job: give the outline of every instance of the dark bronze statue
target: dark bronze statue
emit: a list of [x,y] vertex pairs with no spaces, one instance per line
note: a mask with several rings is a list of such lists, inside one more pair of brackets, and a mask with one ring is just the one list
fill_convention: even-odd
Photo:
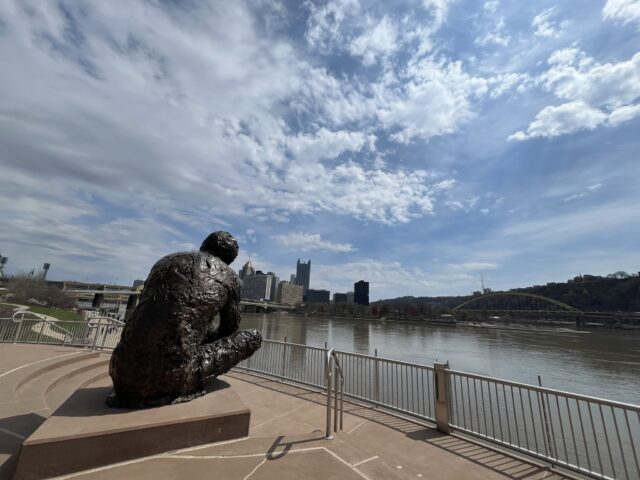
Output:
[[[238,255],[238,243],[228,232],[213,232],[204,241],[198,252],[182,252],[165,256],[154,265],[147,280],[138,305],[125,324],[121,338],[111,357],[109,372],[113,382],[114,390],[107,400],[109,406],[135,408],[188,401],[205,393],[206,384],[215,377],[227,372],[239,362],[251,356],[261,345],[261,334],[256,330],[238,331],[241,318],[239,309],[240,285],[236,273],[228,266]],[[216,314],[220,315],[219,326],[213,324]]]

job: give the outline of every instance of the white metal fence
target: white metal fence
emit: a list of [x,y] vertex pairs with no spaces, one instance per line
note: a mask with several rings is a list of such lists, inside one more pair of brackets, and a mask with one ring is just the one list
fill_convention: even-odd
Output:
[[[344,379],[344,395],[371,404],[446,426],[445,430],[451,429],[475,436],[576,472],[597,478],[608,479],[640,480],[640,406],[622,403],[448,369],[400,361],[374,356],[335,351]],[[93,319],[89,322],[53,322],[35,318],[0,319],[0,342],[58,344],[99,349],[115,349],[123,327],[109,319]],[[327,347],[316,347],[291,343],[286,341],[263,340],[263,345],[252,357],[238,364],[237,368],[320,389],[327,388],[326,371]],[[444,385],[438,392],[437,384]]]
[[639,453],[640,439],[640,406],[633,405],[535,386],[452,370],[447,370],[450,411],[450,424],[452,428],[483,438],[575,471],[598,478],[640,479]]

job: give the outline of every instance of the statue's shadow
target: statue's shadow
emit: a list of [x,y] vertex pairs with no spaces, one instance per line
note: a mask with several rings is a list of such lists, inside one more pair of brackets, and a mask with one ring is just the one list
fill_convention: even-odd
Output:
[[56,411],[53,415],[64,417],[80,417],[125,415],[137,411],[155,410],[159,411],[163,409],[178,408],[182,406],[187,406],[194,402],[201,402],[214,401],[213,394],[231,387],[230,384],[218,378],[209,382],[206,387],[204,394],[188,402],[180,402],[168,405],[156,406],[149,406],[135,409],[110,407],[106,404],[106,400],[113,389],[111,386],[82,388],[75,391]]

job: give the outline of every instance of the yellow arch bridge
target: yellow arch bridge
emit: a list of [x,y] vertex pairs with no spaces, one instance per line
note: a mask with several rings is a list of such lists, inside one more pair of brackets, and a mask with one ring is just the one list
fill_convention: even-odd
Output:
[[[640,325],[640,313],[636,312],[592,312],[584,311],[560,301],[540,295],[522,292],[497,292],[475,296],[453,308],[454,313],[471,312],[529,314],[549,314],[555,317],[568,317],[574,319],[579,326],[589,321],[599,323],[631,324]],[[549,308],[530,309],[522,308],[495,308],[494,305],[502,298],[517,298],[530,300],[549,307],[555,307],[555,309]]]

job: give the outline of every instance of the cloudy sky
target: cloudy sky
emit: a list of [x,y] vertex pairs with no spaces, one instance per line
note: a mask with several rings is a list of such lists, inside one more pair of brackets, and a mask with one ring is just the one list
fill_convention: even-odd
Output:
[[52,262],[51,278],[127,283],[145,276],[158,257],[174,251],[195,249],[209,232],[223,228],[237,235],[241,249],[236,270],[250,257],[256,267],[288,279],[298,258],[312,260],[311,287],[345,292],[360,278],[371,282],[371,299],[410,295],[466,294],[480,287],[480,275],[495,289],[566,280],[581,272],[599,274],[640,269],[640,0],[497,1],[423,0],[396,2],[357,0],[318,2],[159,0],[64,1],[4,0],[0,5],[0,253],[9,257],[8,272],[22,272]]

